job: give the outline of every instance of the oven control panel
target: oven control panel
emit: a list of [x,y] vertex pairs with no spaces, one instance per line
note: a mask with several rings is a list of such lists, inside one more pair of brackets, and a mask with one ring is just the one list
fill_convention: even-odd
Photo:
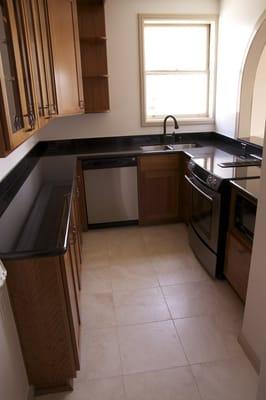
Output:
[[190,160],[188,166],[189,169],[194,176],[202,182],[204,183],[210,188],[214,191],[218,191],[220,187],[221,181],[218,177],[212,174],[211,174],[195,162],[192,160]]
[[219,186],[219,182],[217,178],[216,177],[212,175],[208,175],[207,179],[207,183],[209,187],[215,190],[217,190]]

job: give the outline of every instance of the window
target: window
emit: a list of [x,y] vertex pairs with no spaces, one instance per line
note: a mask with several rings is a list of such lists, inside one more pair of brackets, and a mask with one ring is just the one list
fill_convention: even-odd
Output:
[[182,123],[205,123],[213,119],[214,107],[214,78],[216,43],[216,21],[215,17],[204,18],[199,20],[191,17],[161,16],[151,16],[139,15],[141,83],[142,125],[159,125],[167,114],[174,114]]

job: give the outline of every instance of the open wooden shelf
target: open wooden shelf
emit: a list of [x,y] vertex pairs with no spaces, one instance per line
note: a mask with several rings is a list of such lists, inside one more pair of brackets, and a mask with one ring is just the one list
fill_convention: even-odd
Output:
[[78,0],[77,4],[78,8],[78,16],[80,43],[84,98],[85,104],[85,113],[104,112],[109,111],[110,107],[109,100],[109,90],[108,73],[107,58],[105,20],[104,5],[104,0],[88,1]]
[[93,36],[89,37],[80,37],[80,41],[83,42],[93,42],[91,43],[105,41],[108,39],[104,36]]
[[109,76],[110,75],[101,74],[103,75],[97,74],[95,75],[89,75],[83,76],[83,79],[95,79],[108,78]]
[[105,78],[102,79],[98,77],[91,78],[84,77],[83,82],[84,90],[85,112],[88,113],[93,113],[106,112],[110,110],[109,97],[109,89],[106,83],[107,79]]

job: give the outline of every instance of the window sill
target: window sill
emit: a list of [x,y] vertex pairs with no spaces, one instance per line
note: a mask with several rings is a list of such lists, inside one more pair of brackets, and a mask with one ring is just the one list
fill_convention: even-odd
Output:
[[[205,118],[207,117],[201,118],[179,119],[177,116],[176,118],[180,127],[182,126],[195,125],[203,125],[214,124],[215,122],[216,121],[212,118]],[[163,119],[153,120],[148,120],[142,121],[141,126],[144,127],[157,127],[162,126],[162,125],[164,121]],[[171,122],[168,124],[166,125],[171,125]]]

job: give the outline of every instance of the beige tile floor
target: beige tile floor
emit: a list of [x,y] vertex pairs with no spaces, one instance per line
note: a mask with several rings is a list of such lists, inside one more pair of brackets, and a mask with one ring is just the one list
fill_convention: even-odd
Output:
[[187,231],[183,224],[153,227],[134,227],[92,231],[84,235],[81,305],[82,315],[81,344],[81,369],[75,382],[75,388],[73,393],[44,396],[41,400],[224,400],[256,400],[257,376],[236,340],[242,325],[243,305],[226,282],[214,281],[206,274],[195,258],[188,244]]

